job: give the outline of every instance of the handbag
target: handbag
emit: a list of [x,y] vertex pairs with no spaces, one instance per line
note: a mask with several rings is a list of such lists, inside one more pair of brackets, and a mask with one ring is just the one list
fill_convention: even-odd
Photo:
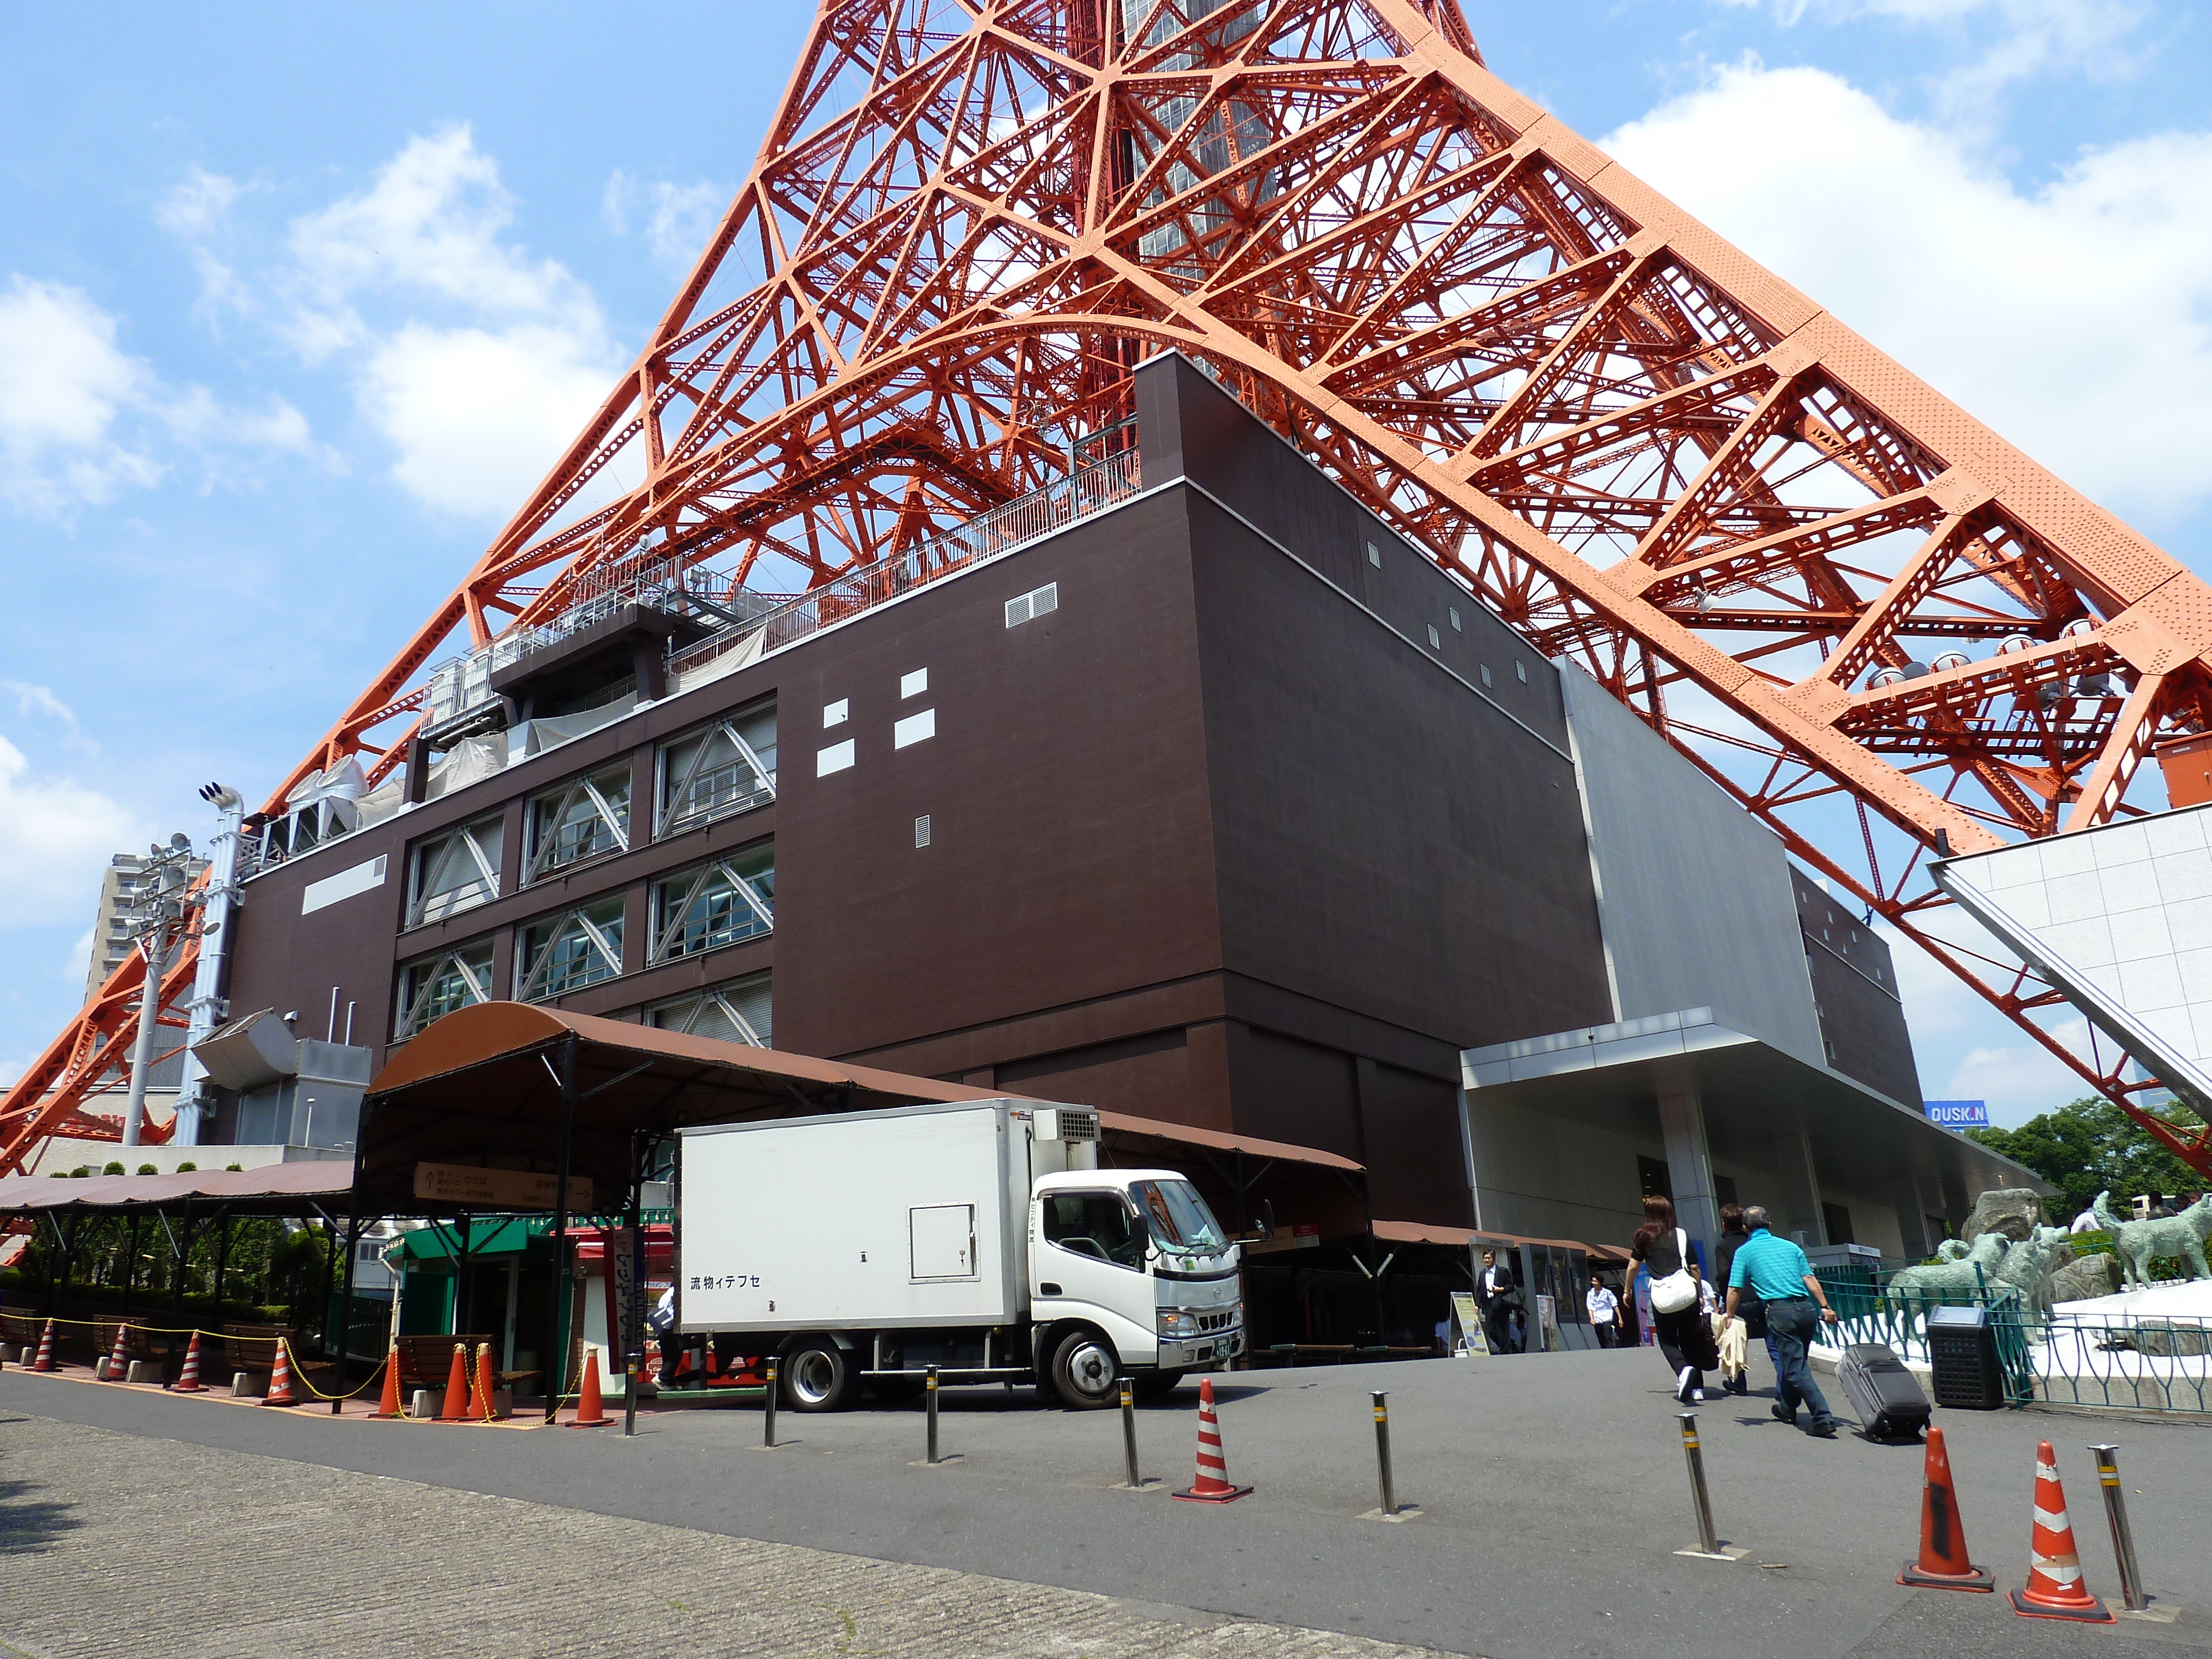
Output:
[[1650,1289],[1650,1304],[1656,1313],[1671,1315],[1694,1305],[1698,1299],[1696,1282],[1686,1269],[1690,1255],[1686,1232],[1677,1227],[1675,1233],[1680,1261],[1684,1264],[1666,1277],[1652,1279]]

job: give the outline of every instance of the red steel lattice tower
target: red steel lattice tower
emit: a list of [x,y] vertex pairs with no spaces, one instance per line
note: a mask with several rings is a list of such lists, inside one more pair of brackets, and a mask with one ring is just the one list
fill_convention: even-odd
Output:
[[[2063,483],[1488,71],[1455,0],[825,0],[751,173],[634,366],[478,562],[276,793],[356,754],[377,780],[401,763],[434,653],[562,611],[585,585],[673,562],[724,591],[808,588],[1064,476],[1081,441],[1122,417],[1133,363],[1163,349],[1187,353],[1547,653],[1586,668],[1784,838],[1790,852],[1943,962],[2208,1175],[2212,1146],[2135,1108],[2124,1057],[2069,1036],[2058,994],[1989,947],[1947,939],[1925,855],[2076,830],[2140,809],[2125,797],[2155,737],[2212,720],[2212,591],[2158,548]],[[128,1036],[130,964],[0,1105],[0,1171],[82,1103],[96,1036]],[[586,505],[609,464],[639,486]]]

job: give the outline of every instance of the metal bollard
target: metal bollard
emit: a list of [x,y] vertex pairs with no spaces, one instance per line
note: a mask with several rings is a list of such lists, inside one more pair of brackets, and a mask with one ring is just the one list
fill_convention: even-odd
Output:
[[927,1462],[934,1466],[939,1462],[939,1367],[933,1363],[926,1369],[925,1394],[927,1424]]
[[766,1362],[765,1376],[763,1447],[772,1448],[776,1444],[775,1431],[778,1387],[778,1359],[770,1357]]
[[1700,1551],[1708,1556],[1720,1553],[1703,1468],[1696,1413],[1686,1412],[1678,1416],[1690,1477],[1698,1529]]
[[1387,1517],[1396,1514],[1389,1440],[1386,1391],[1372,1391],[1371,1397],[1376,1440],[1381,1514]]
[[1142,1486],[1138,1455],[1133,1380],[1126,1376],[1118,1380],[1119,1399],[1124,1435],[1127,1486],[1133,1490],[1140,1490]]
[[2140,1612],[2148,1607],[2126,1514],[2124,1492],[2117,1467],[2117,1444],[2101,1443],[2088,1447],[2095,1458],[2123,1590],[2124,1607],[2130,1612]]

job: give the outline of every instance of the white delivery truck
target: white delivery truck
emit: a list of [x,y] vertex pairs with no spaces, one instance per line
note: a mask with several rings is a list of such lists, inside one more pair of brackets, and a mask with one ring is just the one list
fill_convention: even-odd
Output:
[[1074,1408],[1111,1405],[1124,1373],[1151,1394],[1172,1387],[1186,1370],[1223,1365],[1244,1346],[1238,1254],[1191,1182],[1174,1170],[1099,1169],[1099,1117],[1091,1109],[990,1099],[683,1130],[678,1174],[678,1318],[683,1332],[747,1334],[779,1358],[783,1400],[802,1412],[842,1409],[866,1386],[888,1397],[916,1389],[933,1364],[945,1382],[1033,1382]]

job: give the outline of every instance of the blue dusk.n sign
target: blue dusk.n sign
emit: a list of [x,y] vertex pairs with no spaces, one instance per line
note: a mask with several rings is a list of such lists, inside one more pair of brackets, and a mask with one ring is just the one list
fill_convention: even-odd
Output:
[[1986,1103],[1980,1100],[1926,1100],[1924,1103],[1927,1117],[1939,1126],[1955,1129],[1990,1127]]

